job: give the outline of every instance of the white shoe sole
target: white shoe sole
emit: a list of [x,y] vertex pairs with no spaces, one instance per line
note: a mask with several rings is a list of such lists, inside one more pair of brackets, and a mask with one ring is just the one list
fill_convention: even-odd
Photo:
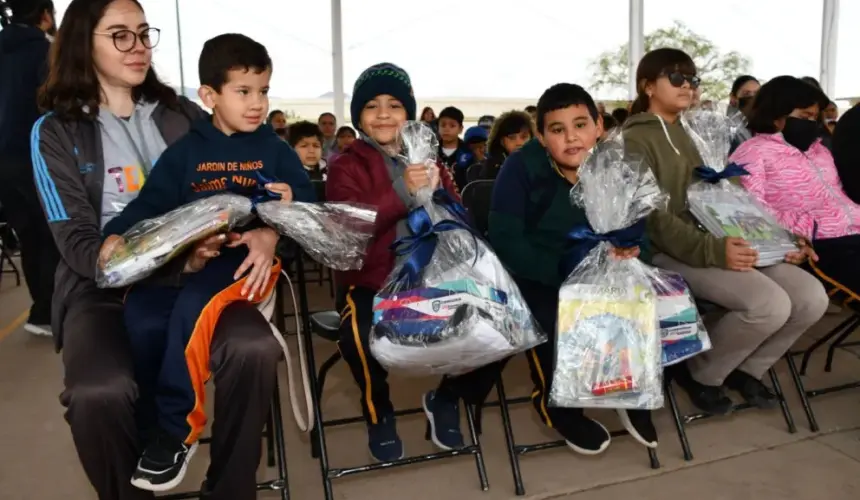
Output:
[[191,445],[186,455],[181,468],[176,477],[167,483],[159,484],[153,484],[145,479],[131,479],[131,484],[139,489],[156,492],[162,492],[171,490],[177,487],[183,480],[189,463],[197,449],[199,443],[196,442]]
[[454,449],[445,445],[441,443],[436,439],[436,435],[435,422],[432,414],[429,410],[426,403],[427,399],[427,393],[422,398],[422,407],[428,420],[430,427],[430,436],[431,440],[436,447],[443,451],[450,451]]
[[604,452],[609,446],[611,442],[611,435],[609,432],[600,422],[594,421],[598,425],[606,432],[607,438],[605,442],[596,450],[592,450],[581,448],[569,441],[565,440],[565,442],[569,448],[578,453],[583,455],[592,456],[600,454]]
[[23,328],[27,332],[37,336],[51,337],[53,335],[51,330],[41,326],[33,324],[26,323]]
[[645,447],[655,449],[659,446],[657,442],[649,442],[644,439],[635,428],[632,423],[626,410],[620,409],[616,409],[618,415],[623,426],[634,439]]

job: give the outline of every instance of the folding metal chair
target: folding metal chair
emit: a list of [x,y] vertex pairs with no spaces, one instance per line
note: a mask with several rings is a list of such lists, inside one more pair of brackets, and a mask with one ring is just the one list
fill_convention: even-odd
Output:
[[[2,284],[2,278],[4,274],[14,274],[16,279],[16,286],[21,286],[21,274],[16,264],[11,257],[11,251],[8,246],[7,239],[12,230],[5,220],[0,220],[0,284]],[[2,211],[2,207],[0,207],[0,211]],[[7,262],[9,268],[7,270]]]
[[[696,421],[711,418],[717,416],[706,412],[695,412],[687,414],[682,413],[678,404],[677,397],[672,383],[671,368],[664,371],[664,387],[665,391],[685,460],[689,461],[693,460],[692,450],[686,432],[686,425]],[[772,386],[771,390],[777,396],[782,413],[787,425],[789,433],[797,433],[793,417],[788,406],[776,372],[771,368],[768,373]],[[722,309],[718,305],[702,300],[697,300],[697,306],[701,314],[717,313]],[[733,405],[732,413],[756,407],[747,403]],[[786,355],[786,359],[791,363],[790,356]]]
[[[315,425],[311,435],[311,455],[319,460],[325,500],[334,499],[332,480],[351,475],[388,468],[427,462],[447,458],[470,455],[474,456],[480,485],[485,492],[489,487],[483,455],[475,425],[473,407],[464,404],[466,417],[472,443],[459,449],[403,458],[398,460],[342,468],[332,467],[329,463],[325,432],[326,427],[331,427],[364,422],[363,417],[324,420],[321,404],[322,393],[329,370],[342,359],[339,351],[328,358],[322,365],[317,374],[313,348],[313,335],[334,342],[338,340],[339,316],[334,310],[309,314],[306,285],[301,261],[297,261],[297,271],[302,328],[300,334],[305,336],[304,346],[308,365],[308,376],[310,377]],[[410,415],[424,413],[421,407],[395,411],[396,416]],[[424,437],[429,440],[429,425]]]
[[[847,342],[847,338],[860,326],[860,313],[855,307],[849,317],[805,350],[790,351],[786,357],[790,372],[798,392],[812,432],[818,432],[820,428],[809,400],[819,396],[851,389],[860,388],[860,380],[854,382],[809,390],[805,386],[801,377],[806,375],[810,359],[814,352],[829,342],[825,364],[824,371],[830,373],[832,369],[834,355],[837,348],[856,346],[860,345],[860,341]],[[794,360],[795,356],[802,356],[801,365],[799,371]],[[845,305],[858,304],[854,300]]]

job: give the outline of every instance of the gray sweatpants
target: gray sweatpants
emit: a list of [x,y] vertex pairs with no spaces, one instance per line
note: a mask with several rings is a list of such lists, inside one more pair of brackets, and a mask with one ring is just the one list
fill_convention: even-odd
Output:
[[656,254],[653,260],[654,265],[681,274],[687,282],[694,296],[714,303],[726,309],[727,313],[708,329],[713,346],[711,350],[692,358],[688,363],[692,375],[699,383],[718,387],[733,370],[740,370],[760,380],[804,332],[823,316],[828,306],[828,298],[823,287],[817,279],[799,267],[785,263],[747,272],[739,272],[716,268],[693,268],[664,254]]

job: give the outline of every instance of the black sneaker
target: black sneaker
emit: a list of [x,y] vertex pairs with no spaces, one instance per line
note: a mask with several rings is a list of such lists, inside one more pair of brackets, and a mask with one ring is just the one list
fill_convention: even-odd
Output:
[[188,446],[180,440],[172,437],[162,432],[148,445],[140,459],[131,480],[131,484],[140,489],[157,492],[170,491],[181,483],[186,473],[188,465],[198,446],[198,442]]
[[455,398],[447,398],[440,395],[435,391],[429,391],[423,397],[422,404],[428,420],[431,441],[439,448],[446,451],[464,447],[464,442],[460,427],[460,421],[459,400]]
[[379,462],[387,462],[402,459],[404,455],[404,447],[402,442],[397,433],[395,417],[392,415],[382,417],[376,424],[368,424],[368,445],[371,456]]
[[647,410],[628,410],[618,409],[617,412],[623,426],[634,439],[643,445],[649,448],[657,448],[658,442],[657,432],[652,421],[652,412]]
[[553,429],[561,434],[569,448],[583,455],[598,455],[607,449],[611,441],[611,436],[608,430],[600,423],[582,414],[581,410],[549,409]]
[[706,413],[713,415],[729,415],[733,410],[734,404],[730,398],[724,392],[722,386],[709,386],[701,384],[694,380],[683,362],[672,367],[671,377],[687,394],[694,406]]
[[779,398],[763,383],[759,380],[748,374],[739,370],[735,370],[725,379],[724,384],[726,387],[739,393],[747,403],[761,409],[771,409],[776,408],[779,404]]

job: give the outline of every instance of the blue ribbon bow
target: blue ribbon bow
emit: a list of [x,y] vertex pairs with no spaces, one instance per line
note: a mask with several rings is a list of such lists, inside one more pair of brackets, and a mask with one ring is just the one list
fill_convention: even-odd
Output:
[[[425,267],[429,264],[435,251],[438,240],[438,234],[447,231],[461,229],[469,232],[477,244],[477,237],[472,229],[465,221],[448,219],[433,224],[429,214],[422,206],[411,211],[407,217],[406,224],[412,235],[397,239],[390,247],[397,256],[407,256],[395,280],[399,288],[413,288],[419,284]],[[454,213],[455,217],[459,219],[459,214]],[[454,205],[460,205],[452,200]]]
[[438,188],[433,194],[432,198],[435,203],[445,208],[460,222],[470,227],[472,227],[469,215],[465,207],[454,199],[448,191],[443,188]]
[[253,186],[246,186],[234,185],[230,190],[234,193],[239,195],[248,197],[252,203],[254,210],[258,204],[263,202],[277,200],[281,199],[280,194],[271,191],[265,188],[267,184],[278,182],[277,180],[268,177],[257,169],[254,173],[257,180],[257,184]]
[[629,227],[602,234],[597,233],[587,224],[580,225],[571,230],[566,237],[569,247],[562,260],[562,271],[565,278],[584,259],[589,252],[602,242],[607,242],[617,248],[629,248],[639,246],[644,238],[646,219],[643,218]]
[[727,179],[738,176],[749,175],[749,172],[740,165],[736,163],[730,163],[725,169],[720,172],[718,172],[711,167],[703,165],[695,168],[694,170],[698,177],[705,182],[715,184],[724,179]]

